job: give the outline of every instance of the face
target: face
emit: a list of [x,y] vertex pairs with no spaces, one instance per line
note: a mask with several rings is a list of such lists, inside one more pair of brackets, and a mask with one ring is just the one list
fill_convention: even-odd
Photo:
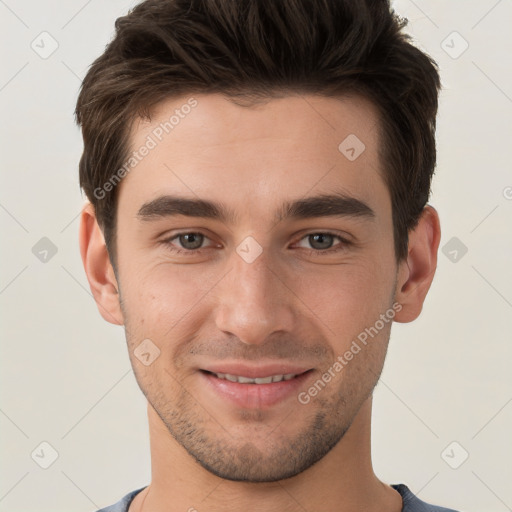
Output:
[[132,128],[132,150],[145,154],[120,184],[117,217],[117,276],[131,362],[139,385],[168,432],[200,464],[214,474],[230,480],[273,481],[299,474],[326,455],[340,440],[371,393],[382,370],[389,337],[397,277],[390,196],[384,182],[378,154],[377,112],[369,102],[357,97],[328,98],[291,96],[250,107],[238,106],[219,95],[198,95],[161,102],[150,121],[140,121]]

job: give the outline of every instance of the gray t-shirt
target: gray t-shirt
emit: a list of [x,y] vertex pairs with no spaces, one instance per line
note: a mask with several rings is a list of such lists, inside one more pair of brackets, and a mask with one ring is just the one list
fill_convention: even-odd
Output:
[[[392,484],[391,486],[402,496],[403,504],[402,512],[457,512],[455,510],[428,504],[416,497],[405,484]],[[96,512],[127,512],[132,501],[137,494],[145,488],[142,488],[131,492],[125,496],[118,503],[102,509]]]

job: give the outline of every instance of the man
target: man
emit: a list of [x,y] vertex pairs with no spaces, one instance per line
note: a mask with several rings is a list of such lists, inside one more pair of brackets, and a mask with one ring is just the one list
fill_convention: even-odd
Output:
[[385,485],[372,471],[370,444],[372,393],[383,368],[392,322],[410,322],[418,317],[435,272],[440,234],[438,214],[427,202],[435,163],[435,121],[440,80],[435,63],[412,45],[401,31],[405,24],[384,0],[147,0],[116,22],[116,36],[85,77],[76,112],[85,139],[79,180],[89,200],[81,215],[80,250],[91,289],[103,319],[124,326],[133,370],[148,403],[153,478],[147,487],[132,492],[104,511],[155,512],[257,510],[348,512],[448,511],[420,501],[404,484]]

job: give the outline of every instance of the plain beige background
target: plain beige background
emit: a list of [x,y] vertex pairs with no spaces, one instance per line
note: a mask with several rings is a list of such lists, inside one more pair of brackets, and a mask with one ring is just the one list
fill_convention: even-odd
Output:
[[[0,98],[2,117],[0,138],[1,154],[0,221],[2,232],[2,263],[0,271],[1,342],[0,353],[0,512],[92,511],[117,501],[126,493],[149,483],[149,453],[145,402],[131,372],[122,329],[103,322],[89,292],[78,249],[78,217],[83,201],[78,185],[77,166],[81,151],[81,138],[72,116],[79,84],[89,64],[101,53],[113,32],[114,20],[134,4],[126,1],[0,0],[1,53]],[[511,380],[512,342],[512,228],[511,118],[512,110],[511,34],[512,6],[509,0],[400,0],[393,3],[398,13],[409,19],[409,29],[417,45],[431,54],[440,66],[443,84],[438,125],[438,163],[431,202],[440,212],[443,232],[437,274],[420,319],[411,324],[394,326],[384,372],[375,392],[373,436],[374,467],[378,476],[388,483],[405,483],[423,500],[469,512],[499,512],[512,509],[512,384]],[[48,238],[58,251],[43,263],[37,256],[43,236]]]

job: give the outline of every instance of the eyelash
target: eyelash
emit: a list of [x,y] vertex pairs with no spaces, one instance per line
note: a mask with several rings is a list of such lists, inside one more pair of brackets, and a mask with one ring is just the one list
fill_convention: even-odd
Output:
[[[345,249],[352,244],[351,242],[336,233],[328,231],[316,231],[306,234],[297,241],[299,242],[312,235],[328,235],[338,239],[342,243],[338,244],[342,247],[335,246],[328,249],[305,249],[309,255],[320,256],[339,252]],[[173,253],[179,255],[186,254],[190,255],[201,254],[205,248],[195,249],[183,249],[177,248],[172,245],[173,241],[181,236],[189,234],[194,234],[203,235],[207,239],[209,238],[202,233],[193,231],[186,231],[175,234],[170,238],[163,240],[161,243],[170,248]]]

